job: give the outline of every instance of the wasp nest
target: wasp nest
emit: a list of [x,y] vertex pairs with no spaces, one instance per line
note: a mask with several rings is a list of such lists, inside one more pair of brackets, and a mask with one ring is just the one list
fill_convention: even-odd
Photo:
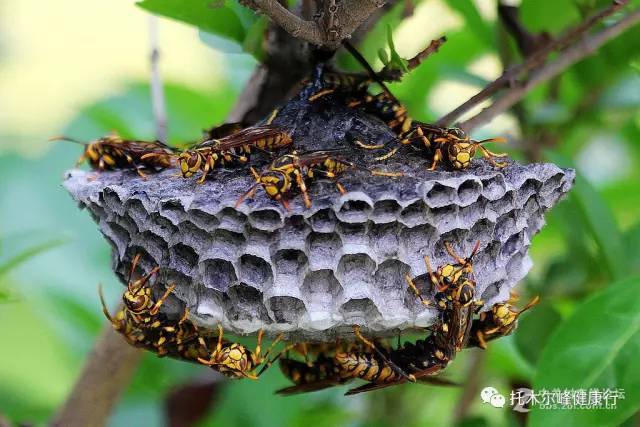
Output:
[[[400,178],[373,176],[365,169],[348,170],[339,180],[348,192],[341,195],[331,181],[321,180],[310,183],[311,209],[306,209],[299,198],[292,201],[289,211],[260,192],[236,208],[236,202],[255,182],[246,168],[216,170],[203,185],[177,176],[175,170],[166,170],[143,179],[130,171],[96,172],[70,171],[64,184],[78,204],[89,211],[113,248],[114,269],[123,279],[134,255],[142,253],[141,268],[147,272],[158,264],[161,268],[158,283],[176,283],[175,296],[165,308],[176,312],[188,308],[194,321],[211,329],[220,324],[231,333],[248,334],[263,328],[270,336],[283,331],[289,339],[326,341],[352,334],[352,325],[361,324],[370,336],[386,336],[405,330],[430,325],[436,312],[420,304],[407,288],[404,275],[420,276],[427,271],[423,258],[428,255],[435,266],[451,261],[443,246],[446,240],[463,256],[468,256],[478,239],[481,247],[473,262],[479,295],[490,305],[508,299],[511,288],[524,277],[531,265],[528,250],[531,238],[544,224],[544,214],[571,188],[575,172],[549,164],[520,165],[514,162],[499,170],[483,160],[475,160],[469,168],[460,172],[428,171],[429,162],[417,155],[399,152],[383,165],[372,166],[372,155],[353,149],[350,160],[371,168],[404,173]],[[366,114],[336,105],[303,104],[294,100],[282,108],[274,124],[289,130],[298,150],[345,148],[355,138],[371,144],[392,143],[396,140],[384,123]]]

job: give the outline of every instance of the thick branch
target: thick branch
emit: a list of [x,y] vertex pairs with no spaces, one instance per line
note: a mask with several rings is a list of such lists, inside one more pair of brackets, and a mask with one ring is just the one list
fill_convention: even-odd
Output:
[[69,427],[94,427],[104,426],[114,406],[122,392],[128,385],[143,353],[136,348],[131,346],[115,330],[109,321],[104,326],[100,336],[88,357],[85,365],[70,395],[51,425]]
[[558,75],[574,64],[583,59],[594,54],[599,48],[609,41],[640,22],[640,8],[630,13],[613,25],[579,42],[575,45],[563,51],[562,55],[554,61],[532,71],[528,80],[509,89],[491,105],[473,117],[463,122],[459,126],[463,129],[468,131],[490,121],[495,117],[508,109],[520,100],[535,87]]
[[325,10],[322,17],[317,20],[306,20],[289,11],[285,6],[274,0],[245,0],[241,2],[246,6],[266,15],[273,21],[293,36],[328,50],[334,50],[340,47],[341,40],[350,38],[352,33],[363,23],[380,7],[384,6],[384,1],[368,0],[343,0],[339,3],[332,4],[330,9]]
[[537,50],[522,63],[507,70],[498,78],[483,88],[480,92],[452,111],[439,119],[436,123],[441,126],[445,126],[450,124],[463,114],[492,96],[502,89],[513,85],[517,78],[527,72],[531,71],[544,64],[550,54],[556,51],[562,51],[577,39],[585,34],[599,22],[611,15],[628,3],[628,0],[615,0],[611,6],[586,20],[576,27],[568,31],[563,35],[553,40],[544,47]]

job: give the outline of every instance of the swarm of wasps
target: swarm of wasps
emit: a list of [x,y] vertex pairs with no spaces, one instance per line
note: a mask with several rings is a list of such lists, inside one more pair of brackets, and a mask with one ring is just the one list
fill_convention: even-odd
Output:
[[[408,114],[406,109],[383,84],[384,91],[376,95],[370,94],[371,84],[378,82],[370,77],[363,77],[326,71],[321,63],[314,74],[300,93],[310,104],[332,95],[332,100],[381,119],[396,136],[391,144],[371,144],[355,139],[346,141],[350,149],[299,151],[291,131],[272,124],[278,113],[277,109],[265,120],[250,126],[237,123],[227,123],[206,131],[201,141],[183,150],[173,148],[159,141],[126,140],[114,134],[86,143],[64,137],[56,137],[85,145],[84,152],[78,163],[87,160],[92,168],[98,170],[133,169],[144,179],[146,172],[152,172],[171,167],[179,168],[179,176],[189,178],[199,174],[198,183],[204,183],[215,169],[246,167],[255,179],[255,184],[237,201],[237,206],[262,188],[267,196],[280,202],[288,209],[288,202],[294,194],[300,193],[307,208],[311,206],[307,188],[312,181],[318,178],[333,180],[341,194],[346,191],[337,179],[347,171],[356,169],[369,171],[372,175],[395,177],[403,174],[371,169],[350,158],[360,158],[356,150],[385,150],[382,155],[375,157],[377,161],[388,160],[405,146],[427,159],[432,171],[439,167],[450,171],[466,169],[478,150],[494,167],[504,167],[506,162],[495,160],[506,156],[488,150],[483,144],[490,142],[501,142],[503,138],[494,138],[480,141],[472,139],[459,128],[446,128],[413,120]],[[257,154],[265,155],[270,159],[266,167],[258,172],[253,166],[252,157]]]
[[[256,379],[277,360],[282,372],[294,384],[276,392],[285,395],[315,391],[344,384],[356,379],[365,380],[366,384],[348,391],[347,395],[355,394],[410,382],[448,384],[448,381],[437,377],[462,349],[469,347],[486,348],[487,342],[509,334],[516,328],[518,316],[538,302],[537,296],[520,311],[513,306],[514,298],[508,302],[495,304],[489,311],[477,314],[483,303],[476,294],[476,284],[473,278],[473,258],[479,247],[479,241],[467,259],[459,256],[447,242],[444,246],[455,262],[440,266],[434,271],[427,256],[425,262],[428,273],[425,281],[433,295],[432,299],[423,297],[418,285],[419,278],[405,277],[408,288],[423,305],[437,308],[437,318],[425,338],[393,346],[383,340],[371,340],[365,337],[357,324],[353,330],[354,340],[349,342],[321,343],[288,343],[274,356],[270,358],[276,347],[284,339],[282,335],[277,336],[266,351],[262,352],[263,330],[258,331],[256,347],[253,351],[241,344],[225,340],[223,328],[218,325],[217,334],[199,329],[189,318],[187,309],[180,317],[172,318],[160,310],[174,289],[174,285],[164,286],[154,279],[160,268],[155,268],[145,275],[135,278],[139,255],[133,259],[122,306],[115,315],[111,315],[100,292],[104,314],[116,330],[133,346],[155,353],[160,357],[169,357],[207,366],[227,377]],[[155,298],[153,286],[160,292],[164,291],[159,298]]]
[[[139,256],[133,258],[122,306],[112,315],[107,308],[100,291],[104,314],[118,332],[133,346],[167,357],[204,365],[228,377],[256,379],[276,361],[293,385],[277,392],[285,395],[313,391],[344,384],[356,379],[364,380],[367,384],[347,391],[352,394],[410,382],[447,382],[436,376],[466,347],[485,347],[489,341],[509,334],[515,329],[519,315],[536,303],[537,298],[518,311],[511,301],[494,305],[489,311],[478,313],[483,304],[476,293],[476,284],[473,278],[473,259],[480,242],[466,259],[459,256],[447,242],[446,249],[454,261],[432,270],[429,259],[425,258],[428,273],[425,282],[433,297],[424,297],[417,284],[423,279],[406,277],[407,286],[423,304],[434,307],[438,313],[436,323],[426,330],[427,336],[414,342],[393,345],[384,340],[367,338],[358,325],[354,327],[352,341],[330,343],[283,343],[284,348],[275,353],[284,336],[277,336],[266,351],[262,351],[263,331],[259,331],[255,349],[227,340],[221,327],[214,331],[200,329],[191,321],[187,310],[175,318],[160,310],[174,290],[174,285],[160,283],[156,280],[159,266],[144,275],[137,274]],[[277,109],[265,120],[250,126],[237,123],[228,123],[206,131],[201,141],[181,151],[158,141],[127,140],[115,134],[87,143],[64,137],[57,138],[84,144],[84,151],[78,163],[86,161],[97,171],[129,169],[145,178],[146,174],[176,167],[183,178],[197,177],[200,184],[215,176],[215,169],[244,167],[250,171],[256,182],[238,200],[236,206],[262,189],[266,195],[289,209],[288,202],[299,192],[307,208],[312,206],[307,187],[318,177],[334,181],[339,192],[346,192],[337,179],[346,172],[357,168],[378,176],[395,177],[403,174],[372,169],[351,159],[360,150],[374,153],[381,151],[376,161],[385,161],[404,149],[417,152],[427,160],[429,170],[440,168],[451,171],[467,169],[478,150],[495,167],[505,167],[504,154],[493,153],[483,146],[488,142],[501,142],[500,138],[476,141],[459,128],[446,128],[413,120],[403,105],[382,84],[383,92],[371,95],[371,84],[380,82],[373,78],[327,72],[321,64],[300,94],[309,103],[320,103],[329,97],[332,101],[377,117],[385,123],[395,136],[391,144],[372,144],[356,139],[346,141],[352,149],[301,151],[292,131],[272,124],[279,113]],[[254,168],[256,155],[269,158],[268,164],[259,171]]]

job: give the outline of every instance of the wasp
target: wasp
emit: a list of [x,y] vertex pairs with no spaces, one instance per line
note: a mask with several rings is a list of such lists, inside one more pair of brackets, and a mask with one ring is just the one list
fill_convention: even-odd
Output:
[[[356,168],[363,168],[338,155],[342,150],[325,150],[299,154],[295,152],[280,157],[273,161],[265,171],[258,173],[252,169],[256,182],[245,194],[237,200],[236,208],[247,198],[253,196],[259,187],[263,187],[267,195],[275,200],[280,201],[286,209],[289,209],[287,198],[295,189],[301,193],[306,207],[311,208],[311,201],[308,193],[307,182],[319,176],[333,180],[348,170]],[[366,169],[374,175],[379,176],[396,177],[402,175],[398,173],[375,171]],[[346,191],[342,185],[336,181],[336,185],[340,193],[344,195]]]
[[[198,357],[198,361],[202,364],[211,367],[217,371],[230,378],[243,378],[256,379],[282,355],[291,347],[287,347],[271,361],[268,357],[278,343],[282,340],[283,336],[279,335],[272,341],[271,345],[263,355],[261,348],[264,333],[262,329],[258,332],[256,348],[253,352],[246,347],[238,343],[230,342],[223,339],[223,330],[221,326],[218,326],[218,333],[217,342],[214,350],[210,351],[207,358]],[[256,373],[256,369],[262,365],[260,371]]]
[[478,150],[493,166],[501,168],[508,164],[504,162],[499,162],[494,159],[506,157],[506,153],[494,153],[482,145],[489,142],[505,142],[504,138],[499,137],[480,140],[471,139],[466,132],[458,128],[444,128],[424,123],[412,122],[411,129],[401,137],[401,144],[409,145],[413,148],[427,155],[433,161],[429,170],[434,170],[440,164],[444,164],[449,170],[459,170],[467,168]]
[[80,144],[85,147],[83,153],[77,162],[76,167],[87,160],[92,168],[98,170],[134,169],[142,178],[146,177],[142,169],[155,170],[171,167],[171,160],[174,150],[165,144],[159,141],[125,140],[115,133],[87,143],[63,136],[51,138],[51,140],[64,140]]
[[292,145],[292,137],[285,131],[270,125],[261,125],[246,128],[221,138],[207,140],[198,144],[193,147],[182,152],[178,157],[178,162],[183,177],[189,177],[202,170],[202,175],[197,183],[203,183],[211,170],[221,166],[232,166],[247,163],[251,154],[255,151],[272,152]]
[[[323,352],[309,365],[289,359],[281,360],[281,369],[296,385],[278,391],[281,395],[318,390],[345,383],[353,379],[359,378],[365,380],[368,384],[349,390],[346,395],[361,393],[408,382],[434,382],[442,384],[448,382],[433,377],[445,368],[468,343],[473,323],[473,316],[477,306],[481,304],[475,297],[475,282],[470,278],[473,271],[472,260],[481,244],[477,242],[468,258],[463,258],[454,251],[449,243],[444,243],[447,250],[457,263],[445,264],[434,271],[429,262],[429,257],[425,257],[429,280],[437,291],[434,297],[439,309],[439,317],[426,338],[413,342],[406,342],[394,349],[386,345],[370,341],[362,335],[359,327],[354,327],[354,334],[358,341],[358,346],[340,350],[337,346],[333,357],[327,357]],[[430,305],[421,295],[412,277],[406,276],[408,286],[423,303]]]
[[539,296],[535,297],[520,310],[514,307],[513,302],[518,299],[512,295],[512,297],[508,302],[495,304],[489,311],[481,313],[478,319],[474,319],[473,323],[469,345],[486,349],[488,341],[511,334],[515,329],[517,325],[517,320],[521,314],[531,308],[539,302]]

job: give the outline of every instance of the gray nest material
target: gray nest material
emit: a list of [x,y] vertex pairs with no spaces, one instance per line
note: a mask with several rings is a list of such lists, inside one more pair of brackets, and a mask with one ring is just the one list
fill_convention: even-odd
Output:
[[[114,270],[124,279],[133,256],[142,252],[141,268],[146,271],[160,265],[159,283],[176,283],[175,295],[164,308],[176,314],[187,306],[195,323],[212,329],[220,324],[232,334],[251,334],[262,328],[270,336],[282,332],[291,340],[330,341],[338,337],[352,337],[352,324],[361,325],[369,336],[391,336],[399,331],[426,327],[432,323],[436,311],[421,305],[407,287],[404,275],[425,275],[424,255],[430,256],[434,267],[452,261],[443,246],[446,240],[462,255],[467,257],[478,239],[481,247],[473,262],[478,292],[486,302],[485,308],[509,298],[510,290],[526,275],[532,264],[528,254],[531,238],[544,225],[544,213],[565,195],[574,181],[575,172],[549,164],[533,164],[525,166],[514,163],[500,170],[483,160],[475,160],[467,170],[456,172],[428,171],[429,160],[401,151],[384,164],[374,168],[406,173],[400,178],[375,177],[365,170],[349,170],[339,179],[348,192],[341,196],[331,181],[319,180],[309,185],[313,207],[306,210],[300,196],[291,201],[289,212],[262,192],[235,209],[236,200],[255,182],[246,168],[215,170],[204,184],[176,176],[176,169],[150,175],[146,181],[130,171],[102,172],[69,171],[64,185],[82,208],[86,207],[113,248]],[[274,123],[291,130],[295,145],[301,151],[318,148],[344,148],[350,136],[372,143],[394,139],[385,125],[377,119],[340,107],[296,105],[296,100],[284,107]],[[355,149],[350,159],[371,166],[371,156]]]

